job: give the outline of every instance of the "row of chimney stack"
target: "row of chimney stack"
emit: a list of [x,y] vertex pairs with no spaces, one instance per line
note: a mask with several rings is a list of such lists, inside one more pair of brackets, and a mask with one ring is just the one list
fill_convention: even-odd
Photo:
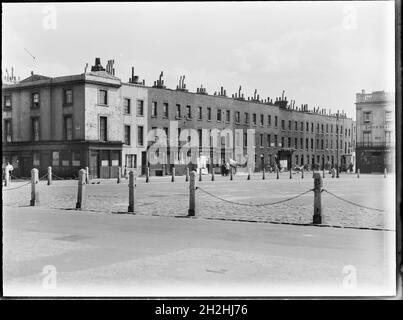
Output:
[[154,80],[154,84],[153,87],[162,88],[166,88],[166,86],[164,86],[164,80],[162,79],[163,75],[163,71],[162,70],[159,76],[159,79],[155,81]]
[[200,94],[205,94],[206,95],[207,94],[206,89],[205,87],[204,89],[202,83],[200,87],[201,88],[197,88],[197,93]]
[[216,95],[226,97],[226,91],[223,87],[222,85],[219,92],[214,92],[215,97]]
[[2,78],[4,83],[13,84],[15,84],[19,82],[20,81],[20,77],[19,76],[17,80],[17,78],[14,74],[14,69],[15,68],[11,67],[11,75],[9,74],[8,69],[5,69],[5,75],[2,74]]
[[179,84],[177,86],[176,90],[185,91],[189,91],[186,88],[186,84],[184,83],[185,79],[185,75],[181,76],[180,75]]
[[[289,109],[306,112],[314,112],[312,113],[334,116],[338,116],[346,119],[347,116],[343,109],[341,113],[337,110],[337,114],[332,114],[330,109],[326,113],[326,109],[317,107],[310,111],[307,104],[302,104],[299,108],[295,106],[295,100],[291,100],[289,105],[287,105],[287,98],[285,95],[285,90],[283,90],[281,97],[277,97],[274,104],[278,104],[282,107]],[[257,93],[257,89],[255,89],[253,97],[248,97],[247,100],[250,101],[259,102],[267,104],[273,104],[273,99],[268,98],[263,100]],[[11,77],[6,68],[6,74],[3,78],[4,82],[12,82],[16,84],[17,80],[13,73],[13,68],[11,68]],[[134,67],[132,67],[132,75],[129,79],[129,83],[145,85],[145,79],[141,82],[138,81],[139,77],[134,75]],[[106,72],[112,75],[115,75],[114,60],[108,60],[106,68]],[[184,75],[180,77],[176,90],[187,91],[185,81],[185,75]],[[100,62],[100,58],[96,58],[94,67],[93,65],[90,71],[105,71]],[[166,88],[164,85],[163,74],[162,70],[158,80],[154,81],[154,87],[162,88]],[[232,98],[239,100],[244,100],[244,94],[240,92],[243,87],[239,86],[238,93],[232,94]],[[214,96],[221,96],[226,97],[226,89],[225,91],[222,85],[219,92],[214,92]],[[197,90],[197,94],[207,94],[206,89],[201,85]],[[18,76],[18,81],[21,79]],[[87,65],[85,69],[86,71]]]
[[106,72],[114,76],[115,74],[115,69],[113,68],[114,64],[114,60],[108,60],[106,67]]
[[145,80],[143,79],[141,83],[139,80],[139,76],[135,75],[134,72],[134,66],[132,66],[132,74],[130,78],[129,79],[129,83],[144,85],[145,85]]

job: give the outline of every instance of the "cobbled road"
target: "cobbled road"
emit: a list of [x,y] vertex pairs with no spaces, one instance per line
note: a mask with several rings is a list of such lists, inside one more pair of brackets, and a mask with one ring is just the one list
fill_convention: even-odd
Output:
[[[252,205],[246,206],[225,202],[208,195],[200,189],[196,191],[196,218],[239,220],[262,222],[300,224],[311,224],[313,212],[313,192],[283,203],[269,206],[253,206],[290,198],[313,188],[312,173],[306,173],[303,180],[300,174],[294,174],[291,180],[288,173],[282,173],[277,180],[275,174],[266,174],[266,179],[262,181],[262,175],[256,173],[248,181],[246,175],[236,175],[232,181],[227,177],[215,175],[215,181],[211,181],[211,176],[204,175],[201,182],[197,181],[197,186],[217,196],[227,200]],[[345,199],[367,207],[377,208],[388,212],[381,212],[367,209],[344,202],[324,192],[322,194],[324,224],[338,227],[395,229],[395,177],[389,174],[385,179],[383,175],[367,175],[361,174],[359,179],[355,174],[341,174],[339,179],[333,178],[327,173],[323,181],[323,188]],[[150,182],[146,183],[144,178],[138,178],[135,190],[135,214],[143,215],[183,217],[187,215],[189,199],[189,183],[185,181],[185,176],[177,176],[174,183],[169,175],[164,177],[150,177]],[[128,201],[128,181],[123,179],[119,185],[116,180],[93,180],[84,187],[82,210],[106,214],[127,213]],[[77,198],[77,180],[55,181],[49,187],[45,179],[36,184],[39,198],[36,206],[53,209],[74,210]],[[29,206],[31,191],[30,184],[23,186],[28,181],[12,181],[10,187],[3,187],[3,206],[22,207]]]

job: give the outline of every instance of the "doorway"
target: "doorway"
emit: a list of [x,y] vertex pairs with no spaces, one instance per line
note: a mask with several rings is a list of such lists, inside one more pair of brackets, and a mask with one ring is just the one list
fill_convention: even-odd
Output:
[[147,166],[147,155],[146,151],[142,151],[141,154],[141,175],[145,175],[145,171]]
[[100,165],[99,160],[99,152],[100,151],[92,150],[90,154],[90,167],[89,165],[90,172],[90,176],[93,178],[99,178],[99,169]]

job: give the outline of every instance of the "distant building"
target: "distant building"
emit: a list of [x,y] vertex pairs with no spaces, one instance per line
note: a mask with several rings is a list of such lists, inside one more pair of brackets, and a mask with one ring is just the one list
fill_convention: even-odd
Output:
[[386,167],[388,171],[394,171],[395,143],[395,97],[394,93],[389,93],[382,91],[375,91],[371,93],[366,93],[363,89],[362,92],[356,94],[356,159],[357,167],[362,173],[383,172]]

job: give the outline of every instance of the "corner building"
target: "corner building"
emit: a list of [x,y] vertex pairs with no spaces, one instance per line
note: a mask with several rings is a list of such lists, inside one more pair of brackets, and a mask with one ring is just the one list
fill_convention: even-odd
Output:
[[[83,74],[51,78],[34,74],[18,83],[2,86],[2,113],[3,123],[2,138],[3,166],[8,160],[14,167],[13,175],[20,177],[29,177],[32,168],[38,168],[40,176],[46,174],[48,166],[51,166],[54,174],[59,177],[65,178],[78,176],[78,169],[89,167],[90,175],[94,178],[110,178],[117,177],[119,168],[126,164],[132,168],[140,167],[142,159],[145,155],[144,133],[147,129],[146,111],[147,97],[147,89],[140,85],[129,83],[125,84],[118,78],[114,76],[114,69],[104,69],[97,58],[95,64],[88,73],[86,69]],[[143,111],[138,116],[136,111]]]

